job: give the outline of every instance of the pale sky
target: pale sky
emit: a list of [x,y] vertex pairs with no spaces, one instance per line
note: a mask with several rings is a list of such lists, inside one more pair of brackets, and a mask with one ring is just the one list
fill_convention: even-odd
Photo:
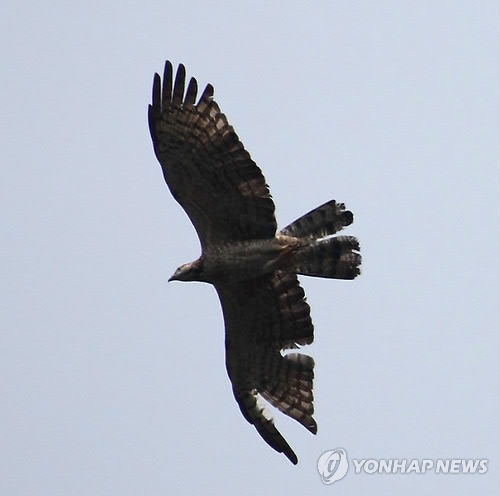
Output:
[[[499,494],[499,152],[498,1],[356,1],[302,2],[11,2],[0,15],[2,180],[0,184],[1,239],[0,308],[0,494],[8,496],[56,496],[238,494],[442,495]],[[280,227],[331,198],[346,204],[356,218],[346,233],[359,238],[363,257],[363,273],[355,282],[302,278],[315,326],[315,344],[302,350],[315,358],[315,416],[319,427],[317,437],[275,411],[277,426],[300,458],[297,467],[268,447],[242,416],[233,397],[224,364],[224,327],[216,292],[208,284],[166,283],[176,267],[200,255],[195,231],[165,185],[151,145],[146,117],[154,71],[161,71],[166,58],[186,65],[188,75],[215,86],[215,98],[270,183]],[[489,459],[487,474],[355,474],[352,463],[346,477],[330,486],[322,484],[315,464],[323,452],[342,447],[350,459]]]

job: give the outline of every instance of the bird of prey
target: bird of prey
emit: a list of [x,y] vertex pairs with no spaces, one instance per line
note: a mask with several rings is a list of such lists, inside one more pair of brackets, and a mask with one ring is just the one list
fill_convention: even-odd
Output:
[[200,240],[202,254],[197,260],[180,266],[169,280],[208,282],[215,287],[221,302],[225,326],[226,365],[235,398],[243,415],[270,446],[296,464],[297,456],[275,426],[272,419],[263,408],[264,400],[301,424],[313,434],[317,433],[317,425],[313,417],[313,359],[308,355],[287,351],[313,342],[313,329],[309,308],[296,274],[337,279],[354,279],[360,272],[359,244],[354,236],[333,236],[353,221],[353,214],[343,204],[332,200],[311,211],[277,232],[274,204],[262,172],[252,159],[213,97],[213,86],[208,84],[197,101],[197,81],[192,77],[186,87],[186,74],[184,65],[179,65],[175,78],[172,64],[167,60],[162,80],[158,74],[154,75],[152,103],[149,107],[149,126],[155,153],[170,191],[192,221]]

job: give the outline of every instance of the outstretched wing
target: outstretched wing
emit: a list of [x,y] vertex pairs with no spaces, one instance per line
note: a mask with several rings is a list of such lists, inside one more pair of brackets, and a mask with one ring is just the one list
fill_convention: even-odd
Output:
[[235,397],[245,418],[252,424],[267,443],[277,451],[285,454],[293,464],[297,464],[297,457],[287,442],[276,428],[259,400],[263,398],[284,413],[302,424],[312,433],[316,433],[317,426],[313,416],[313,359],[306,355],[296,353],[282,354],[281,350],[311,343],[313,339],[313,327],[310,316],[310,310],[295,274],[278,271],[270,276],[233,285],[216,285],[223,310],[226,330],[226,364]]
[[197,81],[192,77],[185,92],[185,67],[180,64],[174,82],[172,63],[166,61],[162,84],[158,73],[154,76],[152,103],[149,107],[149,125],[155,153],[162,167],[165,179],[174,197],[184,209],[194,225],[203,247],[215,242],[273,237],[277,228],[274,213],[274,205],[263,174],[254,162],[212,97],[214,87],[207,85],[196,105]]

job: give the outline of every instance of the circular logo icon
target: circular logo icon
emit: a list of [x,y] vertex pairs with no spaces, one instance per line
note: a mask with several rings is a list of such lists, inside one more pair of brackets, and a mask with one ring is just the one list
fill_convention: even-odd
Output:
[[318,461],[318,469],[321,479],[324,484],[331,484],[343,478],[346,474],[348,470],[348,465],[347,454],[345,450],[341,448],[327,451],[321,455]]

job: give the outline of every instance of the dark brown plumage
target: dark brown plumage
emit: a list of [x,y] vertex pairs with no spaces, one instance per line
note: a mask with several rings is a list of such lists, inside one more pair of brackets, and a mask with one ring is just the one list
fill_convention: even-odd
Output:
[[312,343],[313,331],[309,308],[296,274],[342,279],[354,279],[358,274],[361,261],[358,241],[352,236],[332,236],[353,222],[353,214],[333,200],[313,210],[277,233],[273,202],[265,179],[212,97],[214,88],[208,84],[196,104],[197,82],[193,77],[185,90],[185,68],[180,64],[174,82],[172,65],[167,61],[162,81],[157,73],[154,78],[152,103],[149,107],[149,124],[155,152],[170,190],[191,219],[200,239],[202,254],[198,260],[179,267],[170,280],[203,281],[214,285],[221,301],[226,329],[226,365],[236,399],[244,416],[271,447],[287,456],[292,463],[297,463],[296,455],[259,404],[260,397],[316,434],[317,426],[313,416],[313,358],[297,353],[282,354],[284,350]]

